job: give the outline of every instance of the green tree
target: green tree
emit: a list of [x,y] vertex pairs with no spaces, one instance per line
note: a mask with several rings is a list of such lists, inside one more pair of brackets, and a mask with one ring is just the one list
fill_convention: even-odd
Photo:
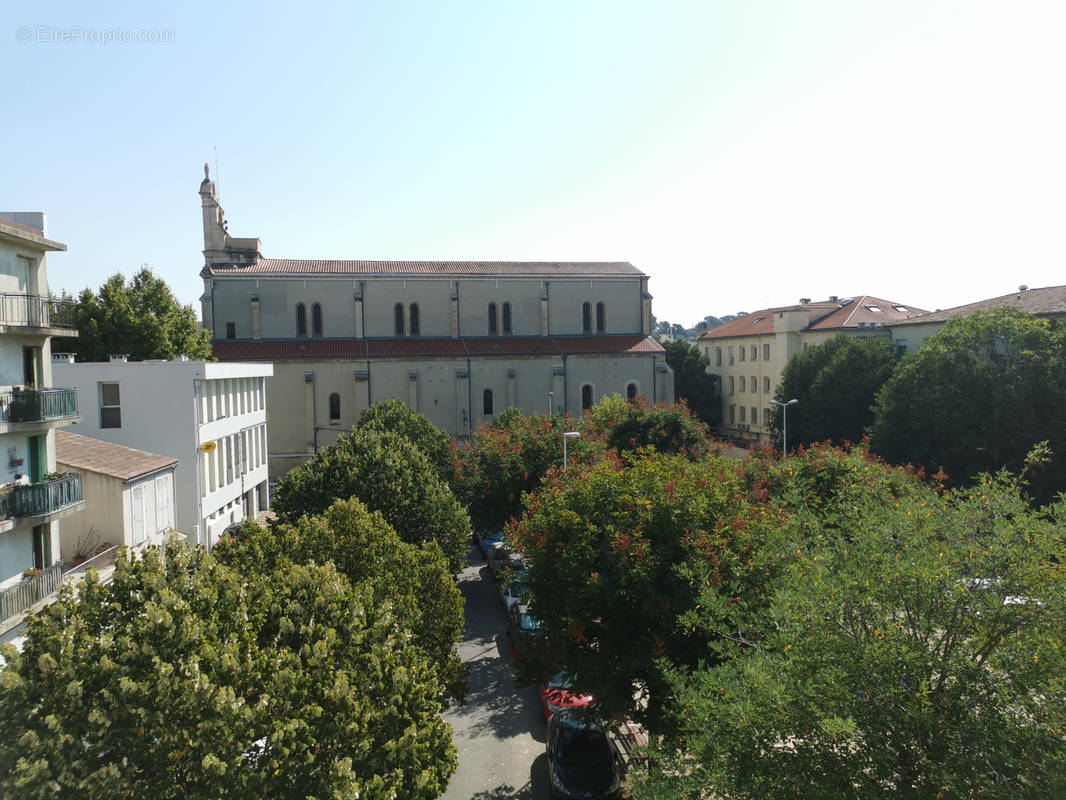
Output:
[[320,516],[302,518],[295,524],[274,524],[269,531],[252,522],[246,522],[232,538],[223,539],[212,551],[219,561],[250,574],[288,569],[291,564],[331,564],[355,586],[370,588],[375,609],[390,610],[398,621],[411,632],[411,642],[425,653],[438,670],[443,698],[465,699],[465,671],[454,646],[462,637],[464,621],[462,596],[450,572],[450,566],[436,542],[415,545],[402,541],[379,512],[370,512],[361,501],[354,499],[336,502]]
[[424,415],[413,410],[397,398],[390,398],[375,403],[362,412],[356,427],[390,431],[402,434],[426,454],[436,470],[441,481],[447,484],[454,480],[456,467],[455,444],[451,436],[437,427]]
[[608,449],[624,452],[650,447],[661,453],[676,453],[698,458],[711,450],[707,426],[692,415],[684,401],[668,405],[652,405],[641,398],[632,403],[617,395],[602,398],[599,403],[586,411],[581,421],[581,429],[585,436],[602,438]]
[[[884,337],[858,338],[841,334],[836,337],[797,354],[786,365],[774,397],[782,403],[794,398],[800,402],[788,411],[788,437],[793,446],[823,441],[859,442],[867,433],[874,419],[872,407],[877,392],[894,371],[897,361],[890,338]],[[772,422],[775,437],[780,441],[782,422],[782,410],[775,406]]]
[[369,509],[379,511],[403,541],[416,545],[435,540],[447,558],[452,572],[456,573],[462,568],[469,545],[470,519],[450,489],[438,479],[437,473],[425,453],[402,434],[366,427],[342,436],[333,445],[318,452],[311,460],[289,472],[277,487],[272,504],[280,522],[296,523],[302,515],[320,515],[338,499],[359,498]]
[[[896,498],[879,490],[903,474],[854,455],[834,459],[849,466],[848,488],[836,488],[847,509],[832,520],[833,535],[819,535],[827,505],[808,510],[796,497],[785,504],[804,530],[789,546],[789,571],[772,588],[770,612],[717,663],[692,670],[670,669],[671,721],[679,736],[663,743],[634,797],[704,798],[709,788],[721,798],[807,797],[812,798],[1048,798],[1066,793],[1066,746],[1061,725],[1066,717],[1066,614],[1060,601],[1066,588],[1065,503],[1034,512],[1009,474],[986,477],[971,488],[945,492],[903,476],[909,489]],[[783,462],[781,472],[802,472],[807,455]]]
[[[541,646],[521,651],[523,677],[531,681],[566,668],[595,696],[604,715],[625,714],[645,721],[653,731],[661,731],[661,710],[670,692],[663,675],[666,664],[694,668],[701,662],[716,660],[721,641],[745,634],[734,624],[739,615],[754,615],[767,604],[764,589],[780,567],[762,557],[778,534],[778,522],[762,500],[747,489],[739,462],[713,456],[694,462],[684,457],[647,452],[612,458],[566,473],[553,473],[542,490],[528,498],[526,514],[512,532],[526,558],[532,613],[541,623]],[[690,618],[701,604],[706,613],[696,622]]]
[[0,674],[0,723],[8,734],[0,739],[0,792],[4,797],[197,798],[241,797],[434,798],[442,792],[457,763],[449,726],[441,720],[435,672],[385,608],[374,606],[369,588],[354,587],[333,568],[294,565],[285,571],[252,576],[220,564],[200,549],[172,547],[164,553],[150,549],[139,562],[121,557],[112,583],[104,585],[89,576],[75,591],[64,586],[58,601],[31,620],[24,653],[3,645],[7,666]]
[[106,361],[111,353],[126,353],[134,362],[149,359],[171,359],[182,353],[194,359],[207,359],[211,353],[210,334],[199,327],[193,307],[180,305],[164,280],[156,276],[144,265],[128,283],[119,272],[110,277],[96,293],[87,287],[80,293],[75,307],[78,338],[58,341],[53,348],[73,351],[79,361]]
[[1013,308],[1003,308],[949,321],[938,333],[926,340],[918,352],[907,356],[877,396],[873,432],[874,450],[893,463],[913,462],[931,472],[942,468],[954,483],[966,482],[980,472],[993,472],[1003,467],[1017,473],[1035,442],[1049,441],[1055,458],[1033,482],[1033,493],[1043,501],[1066,488],[1066,332],[1062,327]]
[[718,376],[708,373],[709,358],[696,347],[681,340],[663,343],[666,354],[666,361],[674,373],[675,397],[679,400],[685,400],[689,408],[699,419],[712,428],[721,427],[721,402]]

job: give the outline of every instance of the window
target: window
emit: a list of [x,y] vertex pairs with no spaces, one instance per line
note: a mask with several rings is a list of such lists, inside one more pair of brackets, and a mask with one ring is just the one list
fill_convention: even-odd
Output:
[[145,496],[144,485],[133,487],[132,494],[132,526],[133,542],[135,545],[143,543],[146,539],[145,512]]
[[409,307],[409,317],[410,333],[412,336],[416,336],[420,335],[420,310],[417,303],[411,303]]
[[757,424],[758,420],[757,407],[750,407],[750,420],[752,424]]
[[732,395],[735,393],[735,376],[729,376],[729,394]]
[[734,346],[728,346],[728,358],[729,366],[734,366]]
[[488,332],[490,335],[494,335],[498,333],[497,307],[496,303],[488,303]]
[[753,362],[757,360],[757,346],[753,344],[750,348],[750,360]]
[[739,360],[742,362],[746,360],[747,347],[741,346],[739,348]]
[[746,379],[744,376],[740,376],[739,387],[739,391],[743,394],[746,390]]
[[632,402],[636,400],[637,394],[637,386],[634,382],[629,382],[626,387],[626,396],[628,401]]
[[504,334],[508,334],[512,333],[512,308],[510,302],[504,302],[502,305],[502,330]]
[[750,392],[754,393],[758,391],[758,386],[757,377],[753,375],[750,378],[749,388],[750,386]]
[[896,339],[894,343],[894,352],[897,357],[901,357],[903,355],[907,352],[907,339]]
[[763,344],[763,360],[766,361],[770,360],[770,344]]
[[100,428],[121,428],[121,416],[119,383],[100,383]]
[[585,301],[582,306],[582,327],[583,333],[592,333],[592,303]]
[[303,303],[298,303],[296,306],[296,332],[297,336],[307,336],[307,327],[306,308]]
[[329,418],[331,423],[339,423],[340,419],[340,398],[338,393],[332,393],[329,397]]
[[583,384],[581,391],[581,401],[582,413],[593,406],[593,386],[590,384]]
[[236,337],[235,322],[228,322],[225,324],[226,332],[226,339],[235,339]]
[[866,307],[870,312],[875,313],[882,313],[882,309],[876,305],[867,305]]
[[771,390],[771,379],[768,377],[764,377],[764,392],[768,394]]
[[596,304],[596,333],[604,333],[606,329],[606,306],[604,302],[601,301]]
[[722,366],[722,357],[723,355],[721,347],[716,347],[716,366]]
[[320,303],[314,303],[312,307],[312,335],[318,337],[323,336],[323,326],[322,309]]
[[158,532],[167,532],[171,527],[170,508],[171,478],[169,474],[158,475],[155,481],[156,517],[156,527]]
[[893,306],[895,311],[902,313],[908,313],[909,309],[907,307],[900,305]]
[[493,415],[493,394],[491,389],[485,389],[483,393],[483,415]]
[[746,407],[740,405],[739,410],[739,419],[740,423],[746,423]]
[[394,328],[396,336],[403,336],[405,332],[404,315],[404,306],[400,303],[396,303],[394,307]]
[[764,427],[769,427],[770,423],[770,407],[764,407],[762,417],[762,423]]
[[734,425],[735,421],[735,412],[736,408],[735,405],[729,405],[729,423]]

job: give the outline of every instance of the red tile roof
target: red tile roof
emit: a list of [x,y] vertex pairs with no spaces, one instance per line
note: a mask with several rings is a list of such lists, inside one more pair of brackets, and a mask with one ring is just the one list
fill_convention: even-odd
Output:
[[934,322],[943,322],[956,317],[965,316],[975,311],[1006,307],[1015,307],[1034,315],[1066,315],[1066,285],[1025,290],[944,310],[927,313],[892,324],[896,325],[919,324]]
[[394,358],[448,357],[452,358],[506,356],[537,356],[569,354],[632,354],[665,352],[661,345],[651,337],[636,334],[559,337],[529,337],[421,338],[416,337],[362,340],[342,339],[274,340],[216,340],[213,345],[213,354],[219,361],[257,361]]
[[641,271],[628,262],[520,262],[498,261],[410,261],[354,260],[271,259],[263,258],[252,264],[227,267],[206,267],[204,273],[215,276],[274,275],[450,276],[491,277],[495,276],[548,278],[552,277],[643,276]]
[[77,469],[101,474],[127,481],[178,464],[177,459],[115,444],[61,430],[56,430],[56,462]]
[[774,333],[773,320],[775,313],[804,309],[810,311],[812,320],[804,330],[811,331],[858,329],[861,323],[869,323],[892,324],[904,319],[927,313],[923,310],[871,296],[861,296],[853,298],[844,298],[835,302],[798,303],[793,305],[759,310],[706,331],[700,336],[701,340],[768,334]]

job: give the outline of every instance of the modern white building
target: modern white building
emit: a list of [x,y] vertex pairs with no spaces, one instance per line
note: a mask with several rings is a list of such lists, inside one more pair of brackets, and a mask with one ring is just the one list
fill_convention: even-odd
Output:
[[85,510],[64,523],[61,534],[61,554],[63,561],[73,567],[90,558],[101,548],[121,546],[136,550],[152,545],[163,545],[174,528],[176,470],[179,459],[160,455],[65,431],[56,431],[56,462],[61,469],[79,472],[81,476]]
[[177,459],[175,526],[191,542],[211,547],[227,527],[268,508],[266,379],[273,374],[272,364],[222,363],[189,360],[130,362],[118,355],[110,362],[74,362],[71,354],[56,355],[52,365],[56,379],[75,389],[85,418],[77,430],[80,434]]
[[77,394],[70,389],[53,389],[49,338],[75,335],[72,303],[52,299],[47,282],[46,253],[66,251],[66,245],[47,238],[45,215],[37,212],[0,212],[0,635],[18,624],[27,610],[56,591],[63,575],[58,519],[82,509],[80,475],[56,473],[54,428],[78,421]]

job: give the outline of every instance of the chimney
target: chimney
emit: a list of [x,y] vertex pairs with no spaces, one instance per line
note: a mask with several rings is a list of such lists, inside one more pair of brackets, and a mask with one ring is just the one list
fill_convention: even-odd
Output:
[[55,363],[67,363],[71,364],[75,363],[75,353],[60,353],[52,352],[52,361]]
[[811,303],[811,298],[799,298],[799,303],[803,305]]
[[109,363],[128,363],[128,354],[109,354]]
[[189,361],[188,355],[182,353],[176,355],[173,359],[174,363],[175,362],[185,363]]
[[839,299],[839,297],[835,295],[829,297],[829,302],[832,303],[837,303]]

